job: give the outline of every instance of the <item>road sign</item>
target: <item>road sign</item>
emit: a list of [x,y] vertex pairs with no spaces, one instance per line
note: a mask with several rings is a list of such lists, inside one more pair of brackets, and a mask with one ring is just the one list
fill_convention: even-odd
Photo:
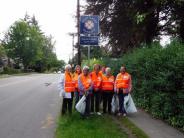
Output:
[[81,16],[80,19],[80,34],[91,34],[96,35],[94,34],[99,34],[99,16],[95,15],[96,16],[90,16],[84,15],[86,16]]
[[88,45],[92,46],[92,45],[94,46],[98,46],[99,42],[99,37],[97,36],[89,36],[91,37],[87,36],[80,36],[80,45]]

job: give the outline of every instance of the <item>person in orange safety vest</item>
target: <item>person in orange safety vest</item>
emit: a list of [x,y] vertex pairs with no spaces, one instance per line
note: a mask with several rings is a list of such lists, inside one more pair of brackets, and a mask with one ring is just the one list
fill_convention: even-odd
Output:
[[93,114],[94,110],[94,104],[95,106],[95,110],[97,114],[97,115],[101,115],[100,111],[99,113],[100,96],[101,92],[100,93],[101,89],[102,75],[100,72],[100,66],[99,64],[95,64],[94,67],[93,73],[92,71],[91,74],[90,73],[92,79],[93,85],[93,92],[91,96],[91,111]]
[[71,69],[71,65],[69,64],[65,66],[65,71],[64,76],[62,76],[60,81],[59,84],[59,85],[61,92],[60,92],[63,98],[62,110],[62,114],[65,114],[67,110],[67,106],[68,107],[68,111],[70,115],[72,112],[72,105],[73,97],[73,93],[75,89],[75,84],[72,78]]
[[78,78],[81,73],[81,67],[78,65],[75,66],[75,71],[73,75],[73,80],[75,83],[75,89],[74,93],[75,101],[75,106],[77,104],[79,100],[79,96],[78,83]]
[[114,77],[111,73],[111,70],[108,66],[105,71],[105,73],[106,74],[102,75],[102,87],[103,103],[103,113],[106,113],[107,104],[108,106],[108,113],[111,114],[111,103],[114,92]]
[[128,95],[132,90],[132,81],[131,76],[130,74],[126,72],[126,68],[127,67],[123,66],[120,68],[120,72],[117,76],[115,82],[115,89],[118,95],[119,99],[119,107],[120,105],[118,116],[119,114],[119,116],[123,114],[123,116],[126,116],[126,112],[124,106],[124,97]]
[[84,66],[82,72],[83,73],[79,76],[78,81],[78,83],[79,87],[78,85],[80,97],[81,99],[84,94],[86,97],[86,107],[84,115],[81,116],[85,117],[88,117],[90,114],[90,96],[92,95],[90,95],[92,88],[92,81],[91,77],[89,73],[89,68],[88,66]]

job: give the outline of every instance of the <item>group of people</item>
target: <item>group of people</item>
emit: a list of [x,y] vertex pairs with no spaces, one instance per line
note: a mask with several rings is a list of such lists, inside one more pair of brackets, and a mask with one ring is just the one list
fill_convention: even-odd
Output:
[[70,115],[72,113],[73,101],[73,97],[75,100],[75,106],[81,98],[85,95],[86,97],[86,103],[85,116],[96,113],[97,115],[101,115],[100,108],[100,103],[104,104],[103,105],[103,114],[107,113],[111,114],[111,104],[112,98],[115,93],[118,95],[119,101],[119,110],[118,115],[121,116],[121,115],[126,116],[126,112],[124,106],[124,97],[128,95],[132,90],[132,85],[131,76],[130,74],[126,72],[126,67],[121,65],[120,72],[115,78],[111,73],[111,68],[107,67],[102,67],[98,64],[95,64],[91,73],[90,70],[88,66],[85,66],[81,69],[80,65],[76,65],[74,72],[73,74],[72,72],[72,68],[69,64],[65,66],[65,72],[63,77],[62,75],[60,82],[59,81],[60,90],[60,94],[63,98],[62,110],[61,113],[64,114],[68,111]]

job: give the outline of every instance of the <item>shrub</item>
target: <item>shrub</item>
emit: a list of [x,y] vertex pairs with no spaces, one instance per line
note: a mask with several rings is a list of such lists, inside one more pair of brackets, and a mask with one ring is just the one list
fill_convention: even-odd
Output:
[[0,73],[3,74],[7,74],[11,75],[12,74],[16,74],[21,73],[21,70],[19,69],[15,69],[8,67],[4,67],[3,71],[4,69],[4,71]]
[[184,131],[184,44],[177,41],[173,41],[172,43],[163,48],[158,43],[154,43],[151,45],[136,49],[130,53],[126,54],[119,59],[114,60],[112,59],[103,59],[97,62],[101,63],[111,67],[116,75],[117,74],[121,65],[125,64],[129,73],[132,75],[133,85],[133,93],[132,93],[136,103],[136,105],[144,109],[149,112],[155,117],[163,119],[172,125],[181,129]]

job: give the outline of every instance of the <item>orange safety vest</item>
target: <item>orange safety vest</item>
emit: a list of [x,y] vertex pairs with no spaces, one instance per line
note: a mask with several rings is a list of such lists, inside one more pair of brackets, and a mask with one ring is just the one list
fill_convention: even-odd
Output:
[[130,78],[131,77],[129,73],[128,75],[127,71],[125,74],[119,73],[116,78],[116,88],[123,88],[124,89],[129,88]]
[[73,80],[75,83],[75,88],[78,88],[78,80],[79,74],[78,73],[74,73],[73,76]]
[[91,71],[91,78],[93,83],[93,87],[96,88],[101,88],[102,76],[102,74],[101,73],[95,74],[97,73],[93,71],[92,73]]
[[102,78],[102,90],[105,91],[113,91],[114,87],[114,76],[112,75],[109,77],[105,75],[103,75]]
[[65,92],[74,92],[75,88],[75,84],[73,80],[72,79],[72,74],[67,72],[65,72]]
[[86,76],[85,77],[83,73],[79,76],[79,80],[80,79],[82,84],[86,90],[89,89],[92,84],[92,81],[90,75]]

